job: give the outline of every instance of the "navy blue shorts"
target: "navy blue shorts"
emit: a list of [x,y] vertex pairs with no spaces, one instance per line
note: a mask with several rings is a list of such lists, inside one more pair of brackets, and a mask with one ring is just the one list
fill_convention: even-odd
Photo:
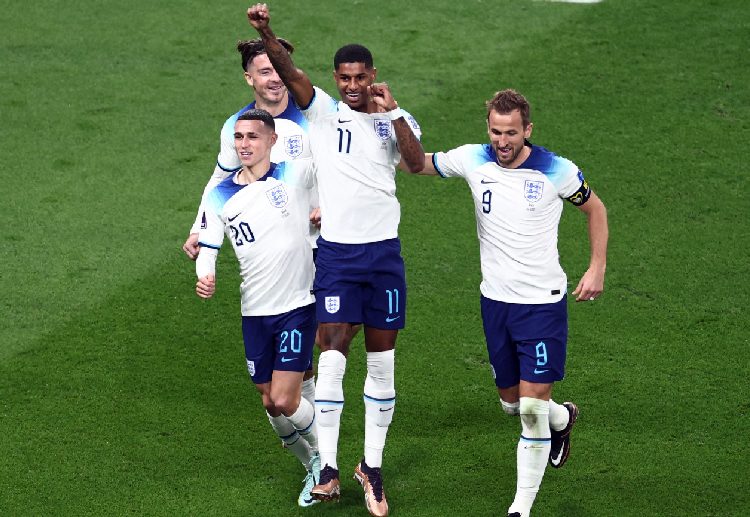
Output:
[[367,326],[380,329],[402,329],[405,325],[406,289],[404,262],[400,254],[401,248],[399,238],[364,244],[344,244],[329,242],[319,237],[314,286],[316,301],[316,315],[320,323],[363,323]]
[[567,303],[565,295],[559,302],[547,304],[515,304],[496,301],[481,296],[481,311],[489,358],[497,387],[508,388],[517,385],[520,380],[536,383],[552,383],[563,379],[566,353],[568,327],[567,322]]
[[254,383],[259,384],[271,382],[273,370],[303,372],[311,366],[314,343],[317,327],[314,303],[279,315],[267,316],[242,316],[242,327],[248,371]]

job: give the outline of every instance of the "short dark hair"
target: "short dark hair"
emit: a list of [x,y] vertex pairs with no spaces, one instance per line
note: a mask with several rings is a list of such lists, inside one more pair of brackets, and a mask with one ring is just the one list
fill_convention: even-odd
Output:
[[[240,53],[242,57],[242,67],[244,71],[247,71],[248,64],[251,63],[254,58],[261,54],[265,54],[266,50],[261,37],[249,40],[240,40],[237,44],[237,49]],[[294,50],[294,46],[288,41],[282,38],[278,38],[279,43],[286,49],[289,54],[292,54]]]
[[268,127],[275,132],[275,122],[273,117],[270,113],[265,110],[261,109],[250,109],[243,112],[239,115],[237,120],[260,120]]
[[370,50],[363,46],[358,44],[349,44],[340,48],[336,53],[333,61],[334,69],[338,69],[338,66],[342,63],[364,63],[367,68],[373,68],[373,58]]
[[496,92],[494,96],[486,103],[487,109],[487,118],[489,121],[489,115],[493,110],[501,114],[508,114],[517,108],[520,112],[524,129],[530,124],[530,105],[524,96],[512,89],[506,89],[501,91]]

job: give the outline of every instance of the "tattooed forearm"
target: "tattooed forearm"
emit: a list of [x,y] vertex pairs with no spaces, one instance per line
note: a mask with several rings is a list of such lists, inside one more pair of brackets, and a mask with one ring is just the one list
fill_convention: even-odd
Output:
[[424,151],[420,142],[409,126],[408,122],[402,117],[393,121],[393,126],[395,130],[397,138],[399,150],[402,158],[402,162],[411,173],[419,173],[424,167]]

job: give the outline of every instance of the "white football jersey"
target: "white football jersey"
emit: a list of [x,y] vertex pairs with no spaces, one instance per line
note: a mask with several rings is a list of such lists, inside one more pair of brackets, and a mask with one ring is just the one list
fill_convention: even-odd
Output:
[[200,246],[216,249],[221,247],[225,234],[231,242],[240,265],[242,309],[242,316],[277,315],[315,302],[312,294],[313,270],[312,250],[308,242],[308,201],[307,190],[312,186],[313,176],[311,160],[297,160],[273,165],[265,177],[248,185],[236,184],[237,173],[224,180],[207,195],[205,206],[204,223],[199,232]]
[[434,153],[433,163],[442,177],[461,176],[466,180],[473,195],[480,248],[482,279],[480,290],[484,296],[493,300],[509,303],[537,304],[558,302],[565,294],[567,278],[560,264],[557,246],[558,228],[565,197],[580,205],[588,199],[588,186],[577,166],[570,161],[538,146],[531,146],[531,155],[517,169],[507,169],[497,163],[494,149],[488,144],[463,146],[445,153]]
[[[319,88],[314,87],[314,96],[309,106],[301,111],[310,123],[309,134],[311,147],[315,163],[322,220],[321,236],[326,240],[339,243],[356,244],[380,241],[397,237],[400,218],[400,205],[395,195],[396,189],[395,178],[396,168],[401,158],[397,145],[397,139],[390,120],[385,114],[368,114],[355,111],[343,102],[335,100]],[[405,117],[418,139],[421,135],[420,128],[412,116],[405,112]]]
[[[278,163],[298,159],[308,159],[312,157],[307,129],[309,124],[290,96],[287,108],[280,114],[274,118],[276,132],[278,136],[276,144],[271,148],[271,162]],[[204,209],[205,196],[222,181],[237,171],[241,169],[241,163],[237,155],[234,138],[235,126],[238,116],[248,110],[256,108],[256,102],[251,102],[226,120],[221,130],[220,137],[220,149],[215,170],[204,190],[203,198],[194,224],[190,233],[198,233],[201,225],[201,219]],[[310,209],[319,207],[317,189],[313,187],[309,192],[310,198]],[[312,246],[316,246],[315,242],[319,234],[319,230],[310,224],[309,231],[309,239]]]

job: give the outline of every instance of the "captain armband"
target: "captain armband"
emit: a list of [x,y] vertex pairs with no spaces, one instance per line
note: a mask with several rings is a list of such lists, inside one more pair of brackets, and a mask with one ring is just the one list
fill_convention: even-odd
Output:
[[586,180],[584,179],[579,189],[572,195],[566,198],[568,201],[577,206],[580,206],[586,203],[589,199],[591,194],[591,190]]

